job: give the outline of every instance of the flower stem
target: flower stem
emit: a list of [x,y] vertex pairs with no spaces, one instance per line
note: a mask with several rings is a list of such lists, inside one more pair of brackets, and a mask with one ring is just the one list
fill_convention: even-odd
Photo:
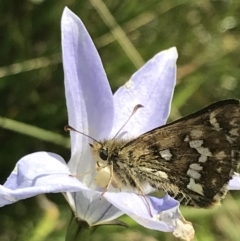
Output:
[[68,227],[67,233],[65,241],[89,241],[94,231],[96,230],[97,226],[92,227],[88,225],[88,223],[83,220],[78,220],[73,214],[72,217]]

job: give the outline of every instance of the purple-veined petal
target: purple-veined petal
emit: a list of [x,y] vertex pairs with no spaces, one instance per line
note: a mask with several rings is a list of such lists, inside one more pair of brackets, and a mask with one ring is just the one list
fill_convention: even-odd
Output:
[[20,159],[15,168],[3,186],[0,184],[0,206],[8,205],[19,200],[24,199],[44,193],[54,193],[70,191],[70,192],[74,192],[89,189],[85,186],[74,177],[71,174],[64,160],[58,155],[52,153],[42,152],[38,152],[36,153],[30,154]]
[[[105,198],[126,214],[132,218],[137,222],[143,226],[147,228],[167,232],[173,232],[176,236],[186,240],[192,240],[194,236],[194,230],[191,224],[185,220],[179,210],[179,202],[170,197],[171,196],[166,195],[161,199],[155,197],[147,196],[145,198],[132,193],[110,193],[108,192],[104,194]],[[148,206],[151,210],[151,214],[150,214]]]
[[156,55],[150,60],[131,77],[131,79],[114,94],[115,119],[114,124],[114,128],[111,134],[112,136],[121,128],[128,118],[136,105],[140,104],[144,106],[144,108],[139,109],[124,128],[122,132],[129,131],[129,134],[125,136],[128,137],[137,136],[159,126],[165,124],[169,114],[170,106],[176,80],[176,66],[177,52],[175,47],[163,51]]
[[229,183],[228,188],[230,190],[240,190],[240,174],[238,173],[234,173],[233,177],[232,178]]
[[[65,89],[69,120],[69,124],[76,129],[85,133],[97,139],[100,139],[108,135],[111,130],[113,123],[113,117],[114,113],[113,108],[113,99],[112,94],[101,60],[93,43],[88,33],[80,19],[72,12],[67,8],[65,8],[62,18],[62,43],[63,61],[65,84]],[[77,133],[71,132],[71,144],[72,156],[69,165],[71,172],[76,173],[83,173],[94,169],[94,163],[90,157],[89,159],[90,153],[85,151],[89,149],[88,143],[88,139],[82,135]],[[84,179],[90,176],[83,176]],[[84,182],[87,183],[86,179]]]

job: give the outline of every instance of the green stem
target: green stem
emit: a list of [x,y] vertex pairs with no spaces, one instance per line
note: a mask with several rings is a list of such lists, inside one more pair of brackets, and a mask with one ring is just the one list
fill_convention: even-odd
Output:
[[92,227],[88,225],[88,223],[83,220],[79,221],[73,214],[70,223],[68,227],[67,233],[65,241],[88,241],[90,240],[93,233],[96,230],[97,226]]
[[52,143],[68,148],[70,148],[70,142],[69,138],[67,138],[59,134],[49,131],[30,125],[20,122],[7,118],[1,117],[0,115],[0,127],[13,131],[23,134],[31,136],[38,139],[46,141]]

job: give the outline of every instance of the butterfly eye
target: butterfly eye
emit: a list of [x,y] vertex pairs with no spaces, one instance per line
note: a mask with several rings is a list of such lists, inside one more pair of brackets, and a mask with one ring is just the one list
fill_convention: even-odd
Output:
[[108,150],[106,149],[101,149],[99,153],[100,158],[104,161],[106,161],[108,158]]

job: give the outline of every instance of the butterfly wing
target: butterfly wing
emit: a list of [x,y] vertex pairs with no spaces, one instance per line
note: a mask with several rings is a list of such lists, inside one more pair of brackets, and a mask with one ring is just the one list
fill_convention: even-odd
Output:
[[129,157],[131,163],[128,163],[134,171],[133,175],[137,176],[140,183],[145,182],[149,183],[152,187],[166,191],[173,196],[183,204],[198,207],[208,207],[219,203],[224,197],[227,191],[227,186],[233,174],[237,169],[240,159],[239,155],[240,151],[240,105],[238,100],[231,99],[217,102],[197,112],[166,125],[152,130],[127,143],[119,152],[120,160],[123,153]]

